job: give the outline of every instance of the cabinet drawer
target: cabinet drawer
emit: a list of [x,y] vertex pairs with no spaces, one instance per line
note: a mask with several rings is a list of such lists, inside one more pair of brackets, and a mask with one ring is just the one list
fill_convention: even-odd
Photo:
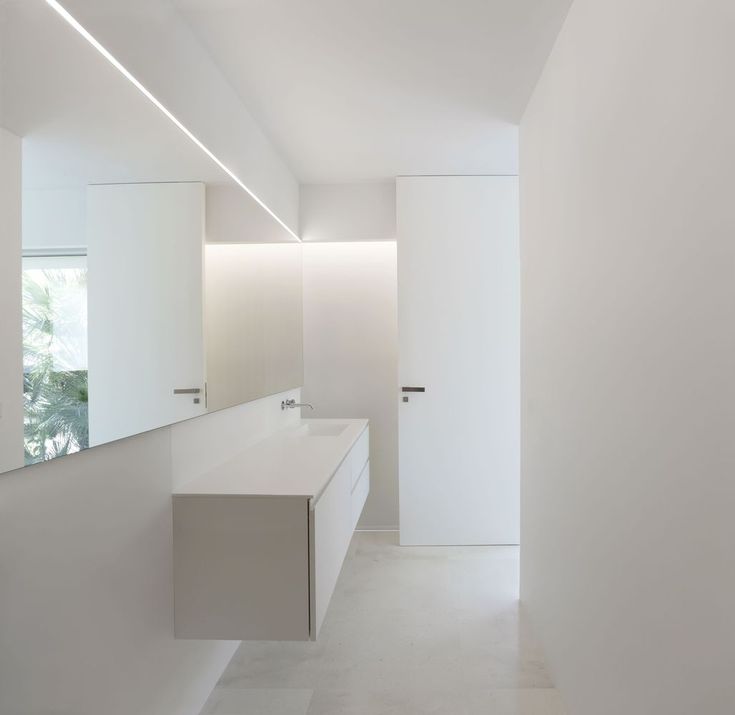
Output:
[[351,516],[350,464],[346,460],[334,476],[326,489],[319,498],[310,516],[311,540],[311,635],[314,640],[320,629],[336,584],[352,537]]
[[351,517],[352,531],[356,527],[365,504],[370,488],[370,466],[368,461],[364,466],[363,470],[356,484],[353,489],[351,497]]
[[351,451],[349,457],[351,465],[352,480],[351,484],[353,489],[361,476],[364,468],[369,459],[369,429],[366,428],[356,442]]

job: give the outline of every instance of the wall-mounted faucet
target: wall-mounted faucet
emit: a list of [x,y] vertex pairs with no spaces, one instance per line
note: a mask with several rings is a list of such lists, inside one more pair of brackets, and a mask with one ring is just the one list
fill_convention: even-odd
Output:
[[289,399],[281,402],[281,410],[296,408],[301,407],[307,407],[312,410],[314,410],[313,404],[305,403],[296,403],[295,399]]

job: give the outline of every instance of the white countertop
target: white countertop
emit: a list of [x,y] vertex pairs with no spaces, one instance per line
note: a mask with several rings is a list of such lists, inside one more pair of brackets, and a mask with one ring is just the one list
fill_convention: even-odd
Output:
[[[242,496],[296,496],[316,499],[324,490],[346,456],[368,425],[368,419],[305,419],[294,425],[279,431],[262,441],[249,447],[230,460],[187,483],[174,492],[175,496],[229,495]],[[318,428],[322,426],[346,424],[346,428],[337,436],[309,435],[308,431],[311,424]]]

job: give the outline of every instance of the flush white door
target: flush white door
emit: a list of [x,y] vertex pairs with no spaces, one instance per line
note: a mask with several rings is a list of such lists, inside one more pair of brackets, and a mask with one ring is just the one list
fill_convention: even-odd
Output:
[[518,200],[517,177],[406,177],[397,179],[399,347],[399,383],[401,387],[425,388],[425,392],[402,392],[399,398],[400,534],[401,544],[515,544],[519,539],[520,302]]
[[[203,268],[205,196],[203,183],[150,183],[89,186],[87,194],[88,284],[88,356],[90,445],[99,444],[203,414],[205,378],[203,331]],[[200,394],[174,394],[174,389],[200,389]]]

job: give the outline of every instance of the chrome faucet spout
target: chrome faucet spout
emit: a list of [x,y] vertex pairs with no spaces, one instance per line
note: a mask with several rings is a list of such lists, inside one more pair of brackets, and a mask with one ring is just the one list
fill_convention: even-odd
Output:
[[296,403],[295,399],[289,399],[281,402],[281,410],[303,407],[307,407],[312,410],[314,410],[314,406],[309,403]]

